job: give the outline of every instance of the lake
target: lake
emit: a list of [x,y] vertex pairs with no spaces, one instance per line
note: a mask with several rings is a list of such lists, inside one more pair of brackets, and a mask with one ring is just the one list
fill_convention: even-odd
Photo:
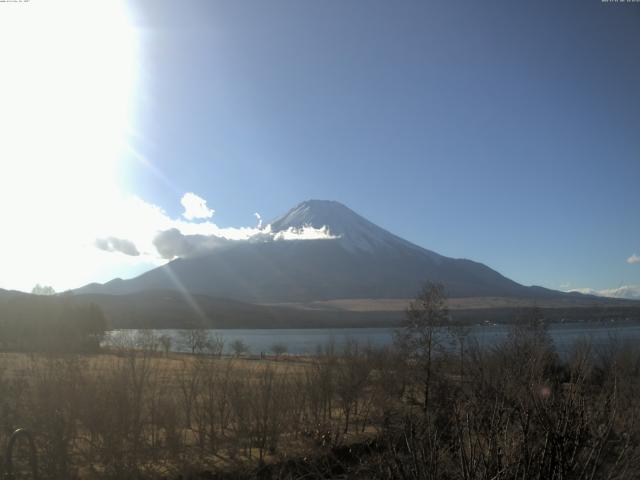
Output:
[[[349,340],[355,340],[361,345],[385,346],[393,342],[393,328],[346,328],[344,329],[238,329],[208,330],[211,335],[220,335],[225,340],[225,353],[230,353],[230,344],[235,340],[240,339],[248,345],[251,354],[270,353],[273,344],[282,344],[287,347],[288,353],[296,355],[313,354],[318,348],[334,342],[338,350]],[[626,342],[640,342],[640,324],[619,322],[605,323],[572,323],[556,323],[550,326],[550,333],[558,351],[563,352],[577,340],[586,339],[596,346],[603,345],[611,339]],[[496,344],[507,337],[510,327],[507,325],[472,326],[470,335],[483,345],[490,346]],[[177,352],[189,352],[190,349],[181,330],[150,330],[157,336],[166,335],[172,338],[171,350]],[[109,332],[104,342],[106,346],[114,343],[114,339],[123,336],[133,339],[139,334],[140,330],[114,330]]]

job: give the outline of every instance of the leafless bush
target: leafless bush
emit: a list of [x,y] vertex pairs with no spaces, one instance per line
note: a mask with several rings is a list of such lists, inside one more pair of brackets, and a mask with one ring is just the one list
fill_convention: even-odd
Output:
[[270,348],[271,352],[276,356],[276,359],[280,359],[278,358],[286,353],[287,353],[288,349],[285,343],[274,343]]
[[190,350],[192,354],[200,354],[204,352],[207,347],[209,340],[209,336],[208,331],[202,328],[197,328],[193,329],[189,329],[181,331],[182,340],[187,346]]
[[231,342],[230,346],[233,352],[236,357],[239,357],[243,355],[249,351],[249,346],[241,339],[237,339],[232,342]]

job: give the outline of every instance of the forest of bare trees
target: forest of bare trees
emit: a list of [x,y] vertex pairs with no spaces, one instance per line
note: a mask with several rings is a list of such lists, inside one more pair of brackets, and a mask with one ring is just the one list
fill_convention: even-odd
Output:
[[[310,357],[283,356],[283,347],[274,348],[275,356],[260,361],[241,357],[241,345],[231,357],[203,349],[197,354],[170,354],[162,339],[148,333],[120,340],[111,350],[96,354],[43,354],[3,353],[0,365],[0,445],[6,445],[11,432],[20,426],[34,433],[40,479],[312,478],[457,479],[607,479],[636,478],[640,469],[640,431],[637,420],[640,409],[640,351],[616,338],[603,347],[580,341],[561,355],[555,350],[543,318],[536,309],[526,310],[503,343],[483,348],[465,330],[449,324],[445,298],[440,287],[431,285],[415,300],[393,346],[378,349],[349,341],[339,347],[330,343]],[[28,471],[24,443],[17,450],[16,470]],[[194,352],[199,341],[194,332]]]

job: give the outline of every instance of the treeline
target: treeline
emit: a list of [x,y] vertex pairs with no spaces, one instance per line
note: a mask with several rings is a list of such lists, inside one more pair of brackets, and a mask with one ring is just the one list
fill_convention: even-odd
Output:
[[99,349],[100,342],[107,328],[107,322],[100,308],[93,304],[76,302],[66,296],[17,295],[0,301],[0,348],[5,351],[53,351],[84,352],[95,351]]

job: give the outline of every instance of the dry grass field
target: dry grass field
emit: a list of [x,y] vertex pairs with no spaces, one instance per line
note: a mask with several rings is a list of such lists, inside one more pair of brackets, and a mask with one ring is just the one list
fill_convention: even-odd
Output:
[[[449,325],[449,349],[435,333],[446,312],[429,298],[412,310],[394,346],[386,348],[363,347],[350,340],[340,351],[330,344],[314,356],[257,358],[166,353],[160,349],[161,340],[147,333],[109,350],[90,354],[36,353],[0,353],[0,445],[6,445],[10,433],[20,426],[34,433],[41,479],[248,479],[347,478],[488,480],[493,479],[634,479],[640,472],[640,355],[635,346],[615,341],[597,349],[585,342],[575,344],[562,360],[556,354],[545,324],[535,315],[515,326],[502,343],[485,349],[475,343],[464,325]],[[19,455],[18,470],[26,471],[25,457]]]
[[[540,308],[591,308],[598,303],[605,307],[628,306],[638,306],[633,301],[619,299],[595,299],[582,296],[572,297],[534,300],[530,298],[504,297],[480,297],[448,298],[448,305],[450,310],[491,309],[506,309],[529,308],[535,305]],[[298,308],[308,310],[331,310],[359,312],[402,312],[406,310],[412,299],[398,298],[382,299],[354,298],[352,299],[339,299],[319,301],[304,303],[283,303],[278,305]]]
[[3,403],[0,420],[4,426],[0,440],[6,443],[8,434],[15,428],[26,428],[34,432],[44,478],[147,478],[174,477],[186,472],[210,470],[243,470],[291,456],[304,456],[317,449],[352,442],[372,434],[375,420],[373,397],[364,395],[364,376],[369,376],[371,368],[359,360],[360,377],[356,378],[343,361],[332,355],[325,358],[288,357],[257,359],[165,353],[143,348],[77,355],[10,353],[0,353],[0,393]]

